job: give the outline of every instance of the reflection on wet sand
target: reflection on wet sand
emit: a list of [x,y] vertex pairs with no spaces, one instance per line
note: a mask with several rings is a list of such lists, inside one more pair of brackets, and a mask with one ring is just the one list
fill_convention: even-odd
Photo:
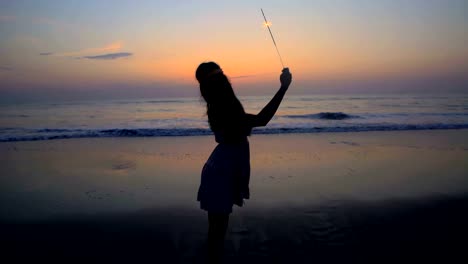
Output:
[[[468,150],[467,130],[425,131],[268,135],[254,135],[251,139],[252,160],[251,197],[244,208],[233,208],[226,245],[226,263],[341,263],[351,261],[360,263],[405,262],[411,257],[416,262],[435,260],[447,262],[463,255],[460,241],[467,237],[468,187]],[[80,139],[0,143],[0,239],[10,257],[61,263],[71,259],[120,263],[155,261],[177,263],[202,263],[207,226],[205,213],[197,208],[196,195],[202,165],[215,145],[211,137],[170,137],[166,138],[126,138]]]

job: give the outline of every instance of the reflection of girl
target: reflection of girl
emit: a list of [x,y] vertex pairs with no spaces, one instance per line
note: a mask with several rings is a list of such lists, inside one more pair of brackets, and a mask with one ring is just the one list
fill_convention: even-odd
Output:
[[279,106],[293,78],[286,67],[280,77],[281,87],[269,103],[256,115],[245,113],[242,105],[236,96],[228,79],[218,65],[213,62],[201,63],[196,71],[196,77],[199,82],[201,94],[207,104],[207,112],[210,128],[214,133],[215,139],[218,144],[203,167],[200,187],[198,193],[198,200],[202,209],[208,211],[209,228],[208,235],[208,248],[210,261],[216,262],[220,260],[226,231],[228,224],[229,215],[232,211],[233,204],[243,206],[243,199],[249,199],[249,179],[250,175],[249,146],[247,137],[253,127],[264,126],[271,120]]

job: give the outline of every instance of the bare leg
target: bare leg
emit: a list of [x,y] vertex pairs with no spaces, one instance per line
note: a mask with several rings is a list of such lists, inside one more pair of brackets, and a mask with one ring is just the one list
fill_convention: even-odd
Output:
[[217,213],[210,213],[209,211],[208,216],[209,223],[208,238],[208,257],[209,263],[221,263],[223,252],[225,235],[227,230],[229,218],[229,214]]

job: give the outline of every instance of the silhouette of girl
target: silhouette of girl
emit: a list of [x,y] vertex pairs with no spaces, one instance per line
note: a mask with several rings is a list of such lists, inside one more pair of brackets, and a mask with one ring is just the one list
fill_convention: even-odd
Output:
[[281,87],[268,104],[256,115],[246,113],[242,105],[236,96],[228,79],[219,66],[213,62],[201,63],[196,71],[196,77],[200,85],[200,92],[207,105],[208,122],[218,144],[203,167],[201,175],[201,182],[198,193],[198,199],[201,209],[207,210],[209,223],[208,238],[208,256],[211,262],[217,262],[221,260],[223,246],[230,213],[234,204],[240,206],[244,203],[243,199],[249,199],[250,158],[248,138],[253,127],[265,126],[271,120],[278,108],[292,80],[292,76],[289,72],[288,68],[284,68],[280,77]]

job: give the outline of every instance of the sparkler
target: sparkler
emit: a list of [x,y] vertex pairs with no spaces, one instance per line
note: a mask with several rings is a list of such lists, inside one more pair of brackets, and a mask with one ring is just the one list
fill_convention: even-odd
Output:
[[261,9],[262,14],[265,21],[264,25],[268,28],[269,32],[275,47],[281,63],[283,67],[284,68],[285,68],[284,65],[282,58],[279,51],[275,40],[273,36],[272,32],[270,28],[271,23],[267,20],[265,15],[263,11],[263,9]]

